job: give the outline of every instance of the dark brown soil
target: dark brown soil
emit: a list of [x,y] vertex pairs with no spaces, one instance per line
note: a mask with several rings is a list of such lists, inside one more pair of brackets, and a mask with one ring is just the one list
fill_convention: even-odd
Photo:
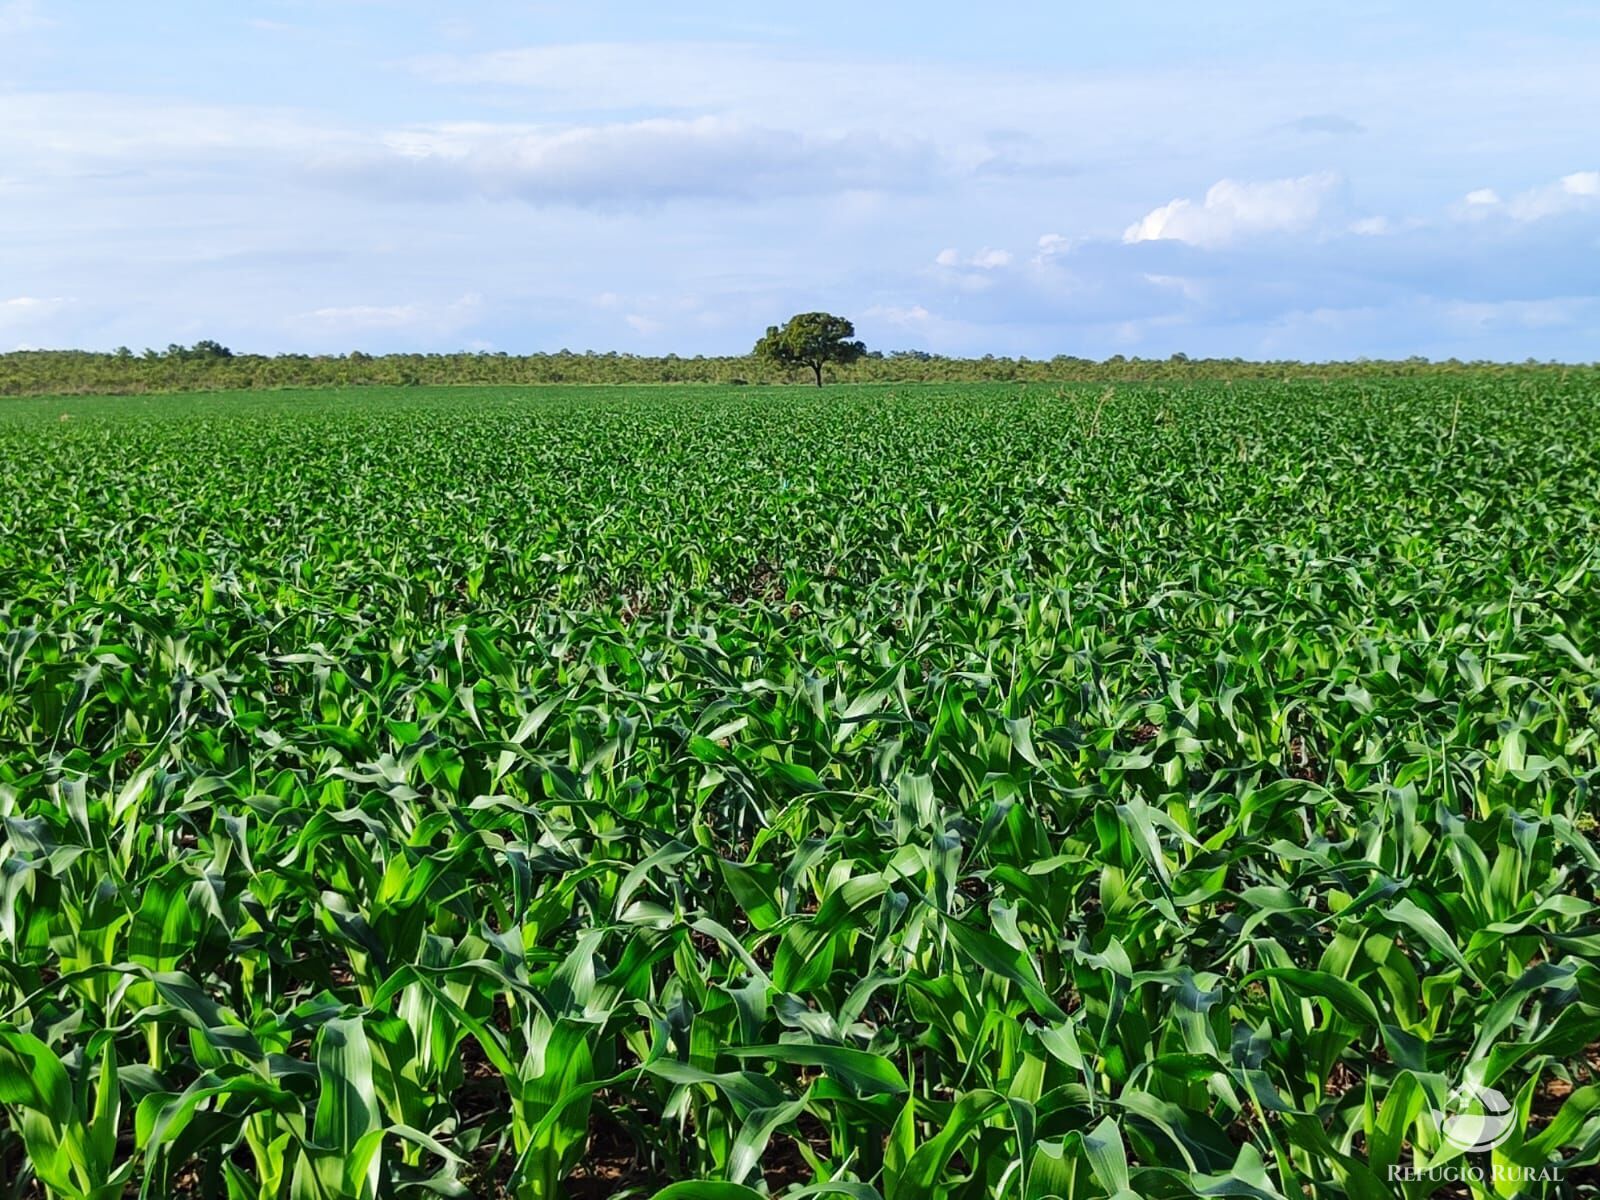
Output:
[[769,604],[780,604],[787,596],[781,565],[763,559],[753,567],[748,578],[735,582],[729,591],[728,598],[732,604],[743,604],[753,600],[759,600]]
[[1289,773],[1290,777],[1320,784],[1323,776],[1322,766],[1312,752],[1308,740],[1301,736],[1297,735],[1291,739],[1289,750]]

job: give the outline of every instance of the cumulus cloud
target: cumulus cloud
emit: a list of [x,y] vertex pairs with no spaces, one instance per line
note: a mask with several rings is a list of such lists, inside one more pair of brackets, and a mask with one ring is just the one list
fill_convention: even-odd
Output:
[[67,306],[69,301],[62,297],[46,297],[19,296],[0,301],[0,327],[17,327],[49,317]]
[[20,296],[0,301],[0,312],[29,314],[55,311],[66,302],[64,298],[45,298],[26,296]]
[[181,171],[189,184],[196,173],[248,170],[279,182],[337,187],[369,199],[407,201],[479,197],[615,210],[683,198],[745,200],[867,192],[900,193],[924,189],[954,169],[929,140],[887,137],[870,131],[823,133],[721,116],[667,117],[630,121],[536,125],[489,121],[427,123],[382,131],[324,121],[293,111],[182,104],[88,93],[22,94],[6,97],[8,121],[0,124],[0,160],[35,184],[47,178],[79,178],[114,171],[149,178]]
[[359,305],[326,307],[314,310],[308,316],[321,323],[352,329],[397,328],[415,324],[425,312],[423,306],[413,304],[385,306]]
[[[1245,46],[1222,70],[1126,38],[1092,71],[977,53],[938,64],[917,57],[881,22],[832,50],[751,30],[744,45],[652,40],[690,25],[640,27],[629,45],[559,45],[561,31],[523,9],[445,58],[408,60],[417,48],[452,49],[435,20],[307,60],[308,82],[289,107],[253,107],[228,75],[191,75],[150,99],[150,64],[229,52],[251,14],[213,23],[180,47],[148,27],[101,31],[137,40],[95,75],[104,94],[77,93],[70,57],[32,55],[5,96],[0,135],[1,258],[11,293],[77,298],[64,312],[0,302],[7,341],[152,344],[209,336],[286,348],[452,347],[482,336],[518,348],[659,342],[680,352],[742,350],[771,316],[821,306],[858,316],[868,341],[994,352],[1108,351],[1125,335],[1152,349],[1248,353],[1283,312],[1309,313],[1272,348],[1290,353],[1466,350],[1519,357],[1544,347],[1591,357],[1600,320],[1595,307],[1535,338],[1540,309],[1493,312],[1480,338],[1473,309],[1448,316],[1443,304],[1531,303],[1593,291],[1584,214],[1600,181],[1570,158],[1600,97],[1592,39],[1546,36],[1507,57],[1502,39],[1466,38],[1426,60],[1396,52],[1351,71],[1339,47],[1298,39],[1280,55]],[[294,21],[326,47],[342,45],[341,5],[292,5]],[[1171,13],[1138,12],[1166,47],[1182,47]],[[255,35],[261,54],[293,53],[292,38]],[[1341,167],[1360,206],[1313,169]],[[708,298],[701,310],[676,309],[670,297],[687,288]],[[473,289],[493,298],[474,314],[453,303]],[[0,37],[1,64],[32,44]],[[538,39],[537,48],[474,54],[474,50]],[[1378,314],[1333,327],[1326,313]],[[22,0],[0,0],[0,13],[23,13]],[[340,72],[362,86],[335,89]]]
[[1047,233],[1039,237],[1036,247],[1036,255],[1038,259],[1047,259],[1068,253],[1072,247],[1071,239],[1058,233]]
[[967,256],[955,248],[944,249],[935,258],[936,265],[947,268],[971,268],[987,271],[997,270],[1007,266],[1013,261],[1013,256],[1009,251],[985,247]]
[[317,169],[348,182],[364,183],[380,194],[410,198],[453,198],[469,193],[536,203],[612,208],[685,198],[764,198],[852,191],[897,191],[922,187],[942,170],[938,154],[927,144],[885,139],[872,134],[814,135],[711,116],[688,119],[664,118],[560,128],[507,126],[485,123],[437,124],[387,132],[376,150],[324,157]]
[[1553,183],[1525,191],[1512,197],[1506,206],[1507,213],[1514,221],[1534,221],[1596,206],[1600,198],[1600,171],[1583,171],[1566,175]]
[[1213,185],[1200,203],[1182,197],[1154,210],[1125,230],[1122,241],[1130,244],[1148,241],[1175,240],[1203,247],[1221,246],[1243,236],[1304,231],[1315,223],[1338,180],[1334,174],[1325,173],[1294,178],[1257,182],[1243,182],[1225,179]]
[[354,333],[391,330],[418,330],[432,332],[451,332],[465,327],[475,319],[482,307],[482,296],[470,292],[449,305],[433,305],[418,303],[387,305],[355,305],[322,307],[303,314],[301,320],[329,332],[347,332]]
[[1295,132],[1313,134],[1336,135],[1351,135],[1363,133],[1367,130],[1361,123],[1341,114],[1333,113],[1324,113],[1304,116],[1288,123],[1287,128]]
[[[72,302],[62,297],[40,297],[24,295],[0,300],[0,334],[8,335],[6,342],[0,344],[0,349],[28,350],[38,348],[38,341],[50,342],[56,340],[62,325],[51,318],[69,308]],[[30,340],[11,343],[10,337],[18,334],[27,335]]]
[[1145,281],[1157,288],[1174,292],[1189,301],[1199,301],[1207,295],[1204,285],[1193,279],[1181,276],[1147,273],[1143,277]]
[[[465,55],[448,54],[430,55],[413,59],[409,65],[421,78],[435,83],[521,87],[559,96],[568,94],[592,108],[628,109],[651,103],[712,104],[744,91],[750,85],[740,72],[729,70],[747,62],[759,47],[737,42],[703,42],[651,43],[641,42],[581,42],[512,48]],[[597,94],[592,83],[601,76],[616,85]]]
[[[701,292],[661,291],[620,293],[604,292],[592,299],[595,307],[610,314],[635,335],[645,338],[665,337],[670,340],[693,335],[694,331],[725,328],[731,314],[733,327],[741,330],[741,336],[749,330],[748,315],[752,305],[737,293],[714,288],[710,297]],[[607,329],[607,338],[615,337],[616,330]]]
[[1531,223],[1549,218],[1592,209],[1600,210],[1600,171],[1580,171],[1565,175],[1555,181],[1518,192],[1505,200],[1495,188],[1484,187],[1468,192],[1463,199],[1466,217],[1482,220],[1497,215],[1519,223]]
[[1557,297],[1534,300],[1516,300],[1485,302],[1451,302],[1444,306],[1446,315],[1454,322],[1476,329],[1490,329],[1501,325],[1533,329],[1555,328],[1574,324],[1595,304],[1591,298]]
[[920,303],[908,306],[880,305],[869,307],[863,315],[868,319],[881,321],[890,325],[903,328],[923,328],[935,319],[932,313]]
[[49,22],[39,13],[35,0],[7,0],[0,4],[0,35],[12,35],[43,27]]
[[362,139],[350,130],[284,110],[160,101],[137,96],[65,91],[6,94],[6,120],[0,123],[0,158],[33,186],[54,179],[104,175],[109,172],[148,179],[169,168],[193,174],[211,167],[232,173],[242,165],[274,174],[310,155],[353,151]]

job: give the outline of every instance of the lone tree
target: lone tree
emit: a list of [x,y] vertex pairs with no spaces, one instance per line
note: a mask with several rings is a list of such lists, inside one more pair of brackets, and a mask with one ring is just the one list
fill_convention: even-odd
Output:
[[771,326],[753,349],[757,358],[785,368],[808,366],[814,372],[816,384],[819,388],[823,385],[823,368],[825,364],[848,364],[865,355],[863,342],[853,340],[855,331],[850,320],[825,313],[816,312],[795,315],[783,327]]

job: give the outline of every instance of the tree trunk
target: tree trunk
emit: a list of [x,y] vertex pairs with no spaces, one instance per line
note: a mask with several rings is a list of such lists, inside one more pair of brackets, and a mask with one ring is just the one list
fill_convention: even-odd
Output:
[[816,386],[820,389],[823,385],[822,366],[821,362],[813,362],[811,365],[815,375]]

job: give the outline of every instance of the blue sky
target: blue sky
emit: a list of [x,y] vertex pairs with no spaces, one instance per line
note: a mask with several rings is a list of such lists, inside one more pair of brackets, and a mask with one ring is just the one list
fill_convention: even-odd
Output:
[[1600,358],[1600,6],[1556,1],[1529,9],[1477,2],[1105,5],[997,3],[533,3],[397,0],[167,0],[160,4],[0,0],[0,346],[145,347],[212,336],[244,351],[591,349],[695,354],[746,350],[767,323],[815,307],[850,315],[870,346],[972,354],[1304,357]]

